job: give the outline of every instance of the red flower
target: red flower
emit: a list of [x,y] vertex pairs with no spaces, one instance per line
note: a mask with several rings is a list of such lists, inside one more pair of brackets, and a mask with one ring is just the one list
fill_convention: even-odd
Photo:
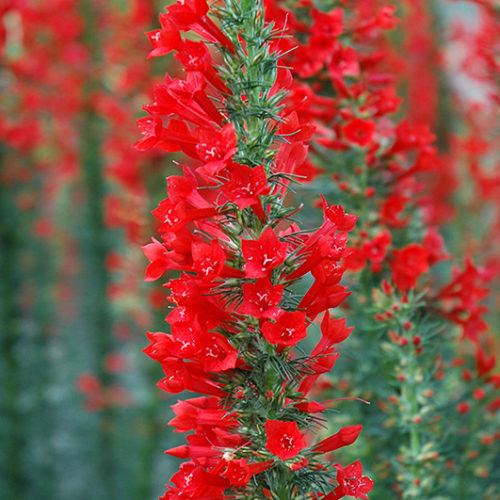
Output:
[[382,223],[394,228],[401,228],[405,226],[409,223],[410,217],[408,216],[403,218],[399,217],[404,210],[406,202],[409,201],[409,198],[400,194],[395,193],[389,196],[385,201],[381,208],[380,214]]
[[150,264],[146,270],[146,276],[145,281],[153,281],[160,278],[165,271],[171,269],[178,269],[180,263],[170,257],[175,253],[173,252],[169,252],[165,246],[154,238],[151,238],[153,242],[142,247],[144,253],[150,262]]
[[238,460],[230,460],[225,471],[224,470],[223,476],[227,478],[232,486],[243,486],[247,484],[250,480],[252,476],[249,468],[247,463],[243,458]]
[[[154,90],[154,103],[143,107],[143,109],[153,115],[170,116],[174,113],[180,118],[187,120],[195,124],[206,127],[211,127],[213,121],[218,121],[213,119],[213,111],[209,114],[193,99],[194,95],[189,95],[188,88],[194,86],[197,81],[201,83],[203,79],[198,73],[192,74],[190,73],[187,80],[170,80],[165,84],[156,86]],[[181,94],[181,87],[184,91]],[[203,99],[199,101],[203,103]]]
[[243,459],[237,460],[233,459],[227,462],[227,467],[222,475],[229,480],[230,484],[234,486],[242,486],[247,485],[251,477],[264,471],[271,467],[275,460],[271,460],[249,464]]
[[218,75],[216,71],[212,66],[212,59],[205,43],[188,40],[184,40],[182,48],[174,57],[181,62],[187,72],[194,72],[194,71],[202,73],[205,77],[214,87],[223,92],[229,94],[230,92]]
[[294,312],[282,312],[275,323],[268,321],[262,325],[261,330],[263,335],[269,343],[281,346],[294,346],[307,335],[306,328],[306,313],[302,311],[298,311]]
[[215,397],[198,397],[187,400],[179,401],[171,407],[176,415],[168,424],[175,427],[177,432],[185,432],[197,429],[201,427],[213,428],[214,427],[229,429],[238,427],[239,423],[236,419],[234,415],[229,413],[224,407],[220,399]]
[[367,241],[363,244],[362,249],[365,257],[371,261],[370,269],[373,273],[382,271],[382,264],[386,257],[387,251],[392,241],[392,235],[387,229],[379,234],[372,240]]
[[304,439],[299,430],[297,423],[293,421],[268,420],[265,425],[265,428],[267,439],[265,447],[274,455],[284,460],[292,458],[298,455],[305,447]]
[[162,26],[162,29],[150,31],[146,33],[154,49],[149,53],[148,58],[156,57],[165,55],[174,50],[179,50],[182,45],[182,40],[178,30],[169,19],[160,17],[160,21]]
[[199,351],[197,354],[197,359],[202,363],[203,367],[206,371],[219,372],[234,368],[236,366],[237,356],[237,350],[233,348],[226,338],[222,335],[217,333],[210,333],[201,336],[199,343]]
[[360,433],[362,429],[362,425],[356,425],[344,427],[338,432],[330,437],[323,440],[313,447],[313,451],[320,453],[325,453],[333,451],[340,448],[351,444],[355,442]]
[[430,227],[428,231],[422,242],[424,247],[428,250],[429,254],[429,264],[432,265],[443,260],[448,260],[450,257],[450,255],[446,253],[445,248],[444,239],[435,227]]
[[370,120],[363,120],[358,118],[351,121],[342,127],[342,131],[343,135],[347,141],[355,143],[362,147],[369,145],[373,139],[375,127],[375,123]]
[[192,247],[193,265],[194,268],[200,276],[209,280],[213,279],[221,273],[226,259],[225,252],[219,243],[215,240],[213,240],[210,245],[204,242],[193,243]]
[[188,209],[183,201],[176,204],[174,204],[169,198],[162,200],[156,209],[151,212],[160,222],[159,232],[176,232],[189,222],[198,219],[203,219],[214,215],[217,213],[215,209],[210,208],[202,209]]
[[331,319],[328,310],[325,314],[321,324],[321,328],[322,338],[314,349],[311,354],[315,355],[331,348],[332,345],[343,342],[351,334],[353,327],[346,328],[346,318],[336,319]]
[[161,136],[162,132],[162,121],[160,117],[144,117],[137,121],[138,128],[140,129],[141,133],[144,137],[139,141],[135,143],[134,147],[140,151],[145,151],[157,145],[160,141]]
[[320,195],[322,201],[322,205],[324,216],[325,221],[329,220],[334,223],[338,231],[346,231],[348,232],[353,230],[357,221],[358,217],[354,215],[347,214],[341,205],[333,205],[329,206],[326,201],[322,195]]
[[355,272],[362,270],[366,264],[366,259],[365,252],[360,248],[349,248],[344,258],[343,262],[346,269]]
[[351,292],[346,292],[347,288],[333,283],[323,283],[323,286],[313,295],[305,295],[298,307],[306,309],[308,317],[312,319],[327,309],[337,307],[349,296]]
[[198,136],[198,143],[196,146],[196,152],[198,157],[204,164],[200,170],[212,176],[217,174],[220,170],[226,166],[233,156],[236,150],[237,140],[233,124],[227,124],[221,130],[211,129],[200,129]]
[[174,5],[167,7],[167,14],[160,14],[160,19],[162,26],[169,20],[181,31],[187,31],[191,30],[203,37],[206,40],[213,43],[220,43],[229,50],[234,51],[233,45],[212,20],[207,15],[209,8],[206,0],[181,0]]
[[[207,395],[224,397],[225,393],[215,385],[206,380],[206,374],[199,369],[195,369],[193,363],[186,363],[179,359],[170,358],[162,362],[162,367],[167,377],[160,380],[157,385],[161,389],[169,393],[178,393],[187,390]],[[149,353],[147,347],[143,352]]]
[[225,171],[229,176],[229,180],[224,183],[221,188],[229,201],[236,204],[240,210],[252,206],[257,215],[264,221],[265,216],[259,195],[264,195],[269,193],[271,187],[267,185],[267,177],[263,166],[258,166],[253,168],[243,165],[233,163],[228,166]]
[[369,478],[362,475],[363,471],[362,466],[359,460],[358,460],[343,469],[340,464],[336,464],[335,466],[337,470],[337,481],[339,484],[335,490],[324,498],[324,500],[338,500],[348,495],[359,499],[368,500],[367,494],[373,489],[373,481]]
[[224,118],[212,101],[205,93],[207,82],[204,76],[200,73],[194,72],[189,72],[185,80],[175,79],[171,79],[168,74],[165,75],[166,85],[170,94],[176,98],[181,100],[186,107],[189,107],[198,114],[202,111],[208,117],[220,126],[224,120]]
[[338,43],[333,50],[330,60],[327,65],[327,67],[330,77],[337,82],[342,85],[343,81],[343,77],[348,76],[357,77],[360,72],[359,56],[352,47],[344,47]]
[[272,318],[280,311],[276,306],[280,303],[282,296],[284,287],[280,285],[273,285],[268,278],[261,278],[252,283],[247,283],[242,285],[243,293],[243,301],[238,310],[239,313],[251,315],[258,318]]
[[392,250],[393,258],[390,262],[392,273],[392,280],[400,291],[406,291],[416,286],[419,277],[429,270],[428,260],[429,252],[419,244],[414,243],[398,250]]
[[287,243],[281,242],[271,228],[267,228],[260,236],[257,240],[242,240],[242,253],[245,260],[245,273],[248,278],[260,278],[268,276],[269,272],[285,261],[287,250]]

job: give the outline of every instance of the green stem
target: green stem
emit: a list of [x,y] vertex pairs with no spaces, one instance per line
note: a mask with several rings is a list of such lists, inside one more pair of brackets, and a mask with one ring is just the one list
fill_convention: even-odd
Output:
[[[1,422],[0,431],[1,451],[0,466],[2,471],[1,476],[6,479],[2,488],[2,496],[18,500],[27,498],[27,489],[28,480],[23,462],[23,454],[25,446],[23,431],[23,414],[20,404],[21,391],[19,350],[21,338],[21,315],[18,301],[21,276],[20,275],[21,217],[15,203],[15,190],[2,179],[0,183],[0,211],[2,223],[0,225],[0,317],[0,354],[2,358],[0,365],[2,384],[0,403]],[[4,173],[3,159],[5,154],[0,144],[0,174]]]
[[[151,479],[154,467],[154,458],[156,454],[159,439],[158,418],[158,414],[161,407],[160,401],[155,393],[153,394],[147,406],[142,414],[141,420],[144,422],[141,435],[140,461],[135,490],[137,499],[150,498],[152,494],[152,483]],[[150,364],[148,372],[148,380],[157,380],[162,377],[158,372],[156,365]]]
[[416,354],[412,348],[409,361],[408,372],[408,379],[402,389],[404,397],[409,403],[409,412],[405,415],[409,422],[409,434],[410,456],[411,466],[409,470],[410,474],[405,476],[411,481],[403,481],[403,499],[410,498],[423,498],[423,492],[420,486],[422,475],[420,456],[422,451],[419,427],[420,423],[416,422],[415,417],[419,414],[418,393],[418,385],[416,380],[417,370],[417,363]]
[[[110,247],[107,230],[103,221],[105,189],[103,157],[101,151],[103,130],[102,121],[94,110],[88,98],[83,114],[81,129],[81,164],[86,194],[86,213],[88,232],[83,238],[82,245],[85,271],[89,279],[85,308],[89,313],[89,338],[93,339],[94,361],[93,371],[104,387],[111,385],[113,377],[104,368],[105,358],[113,348],[112,321],[108,298],[109,275],[106,266],[106,257]],[[114,450],[115,412],[113,408],[108,407],[100,412],[99,433],[100,450],[99,455],[99,469],[102,493],[105,498],[112,499],[115,494],[115,463]],[[99,16],[95,3],[85,0],[82,3],[82,13],[86,23],[84,41],[90,50],[93,64],[99,66],[101,56],[99,38],[94,27]],[[84,93],[89,98],[100,87],[100,81],[89,78]]]

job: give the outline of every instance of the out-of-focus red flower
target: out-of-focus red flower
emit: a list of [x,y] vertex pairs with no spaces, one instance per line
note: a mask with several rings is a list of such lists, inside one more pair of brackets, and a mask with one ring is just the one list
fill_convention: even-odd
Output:
[[396,249],[392,251],[392,257],[390,261],[390,266],[392,270],[392,280],[400,291],[406,291],[415,287],[420,276],[429,270],[429,265],[428,261],[429,253],[424,247],[416,243],[412,243],[401,249]]
[[374,137],[375,127],[375,123],[370,120],[365,120],[357,118],[349,122],[342,127],[342,132],[345,139],[362,147],[370,145]]

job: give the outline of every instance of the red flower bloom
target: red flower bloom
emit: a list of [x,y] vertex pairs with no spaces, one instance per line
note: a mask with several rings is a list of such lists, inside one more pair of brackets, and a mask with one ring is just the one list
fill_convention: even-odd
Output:
[[346,231],[348,232],[353,230],[357,221],[358,217],[354,215],[346,214],[342,206],[338,205],[333,205],[329,206],[326,201],[322,195],[320,195],[322,201],[322,205],[324,216],[325,221],[329,220],[334,223],[338,231]]
[[343,427],[339,432],[323,440],[313,447],[313,451],[320,453],[325,453],[333,451],[340,448],[351,444],[355,442],[360,433],[362,429],[362,425],[356,425],[352,426]]
[[348,495],[359,499],[368,500],[367,494],[373,489],[373,481],[369,478],[362,475],[363,471],[362,466],[359,460],[358,460],[343,469],[340,464],[336,464],[335,466],[337,470],[337,481],[339,484],[335,490],[324,498],[324,500],[338,500]]
[[362,147],[367,146],[372,142],[374,135],[375,127],[375,123],[370,120],[363,120],[358,118],[351,121],[342,127],[342,131],[343,135],[347,141],[357,144]]
[[243,459],[237,460],[233,459],[228,461],[224,460],[228,465],[222,475],[229,480],[229,483],[234,486],[244,486],[250,481],[251,477],[268,469],[274,462],[274,460],[269,460],[264,462],[260,462],[249,464]]
[[321,329],[322,337],[314,349],[311,354],[315,355],[331,348],[332,345],[343,342],[351,334],[353,327],[346,328],[346,318],[336,319],[332,319],[328,311],[324,315],[321,325]]
[[393,258],[390,262],[392,273],[392,280],[400,291],[406,291],[416,286],[419,277],[429,270],[428,260],[429,252],[419,244],[413,243],[401,249],[392,251]]
[[265,425],[266,437],[267,435],[266,447],[272,454],[284,460],[292,458],[298,455],[305,447],[305,442],[296,422],[292,421],[268,420]]
[[284,287],[280,285],[273,285],[268,278],[261,278],[252,283],[247,283],[242,285],[243,293],[243,301],[238,310],[239,313],[251,315],[258,318],[270,318],[275,317],[279,310],[276,306],[280,303],[282,296]]
[[270,321],[266,322],[260,327],[263,335],[269,343],[281,346],[294,346],[307,335],[306,328],[306,313],[302,311],[290,312],[283,311],[278,317],[275,323]]
[[200,129],[198,136],[198,142],[196,146],[196,151],[198,158],[205,164],[198,169],[211,176],[215,175],[223,168],[224,168],[231,159],[236,151],[237,140],[233,124],[227,124],[221,130],[211,129]]
[[373,272],[380,272],[382,269],[382,265],[386,257],[387,251],[392,241],[392,234],[387,230],[383,231],[371,240],[365,242],[362,247],[363,252],[365,257],[371,261],[370,270]]
[[181,62],[187,72],[201,72],[205,77],[214,87],[222,92],[230,94],[229,90],[222,81],[215,70],[212,66],[212,59],[205,43],[188,40],[184,40],[182,48],[174,57]]
[[287,244],[279,240],[272,228],[267,228],[260,236],[257,240],[242,240],[242,253],[245,260],[245,273],[248,278],[260,278],[268,276],[270,272],[279,265],[283,263],[286,257],[287,249]]
[[223,371],[234,368],[236,366],[237,356],[237,350],[233,348],[227,339],[223,335],[216,333],[212,333],[201,336],[199,347],[200,349],[197,355],[198,360],[202,363],[203,367],[206,371],[217,372]]
[[269,194],[270,188],[267,184],[267,177],[263,166],[258,166],[253,168],[243,165],[233,163],[228,166],[225,171],[229,176],[229,180],[224,183],[221,188],[229,201],[236,204],[240,210],[252,205],[256,214],[264,221],[265,216],[259,195]]
[[186,208],[186,204],[182,201],[178,203],[174,204],[169,198],[162,200],[156,209],[151,212],[160,222],[159,232],[173,232],[180,229],[189,222],[198,219],[203,219],[214,215],[218,212],[213,208],[195,209]]
[[360,71],[359,57],[353,47],[344,47],[339,44],[333,49],[330,60],[327,65],[327,67],[330,77],[339,84],[343,86],[343,77],[348,76],[355,77],[359,75]]
[[159,279],[167,269],[178,269],[180,262],[172,258],[175,254],[174,252],[169,252],[163,244],[153,238],[153,242],[142,247],[144,253],[151,263],[146,270],[146,276],[145,281],[153,281]]
[[223,476],[227,478],[231,485],[238,486],[244,486],[248,483],[252,476],[249,468],[247,463],[243,458],[238,460],[230,460],[225,471],[224,470]]
[[179,401],[171,406],[176,416],[168,424],[176,428],[177,432],[185,432],[202,427],[212,428],[217,427],[229,429],[238,427],[239,424],[234,415],[228,413],[224,408],[220,399],[215,397],[198,397],[187,400]]
[[213,43],[219,43],[230,50],[234,51],[232,43],[229,40],[220,30],[217,26],[207,15],[209,8],[206,0],[182,0],[173,5],[168,7],[166,14],[160,14],[160,20],[162,25],[169,20],[181,31],[187,31],[191,30],[203,37],[206,40]]
[[396,193],[389,196],[382,205],[380,213],[382,223],[394,228],[401,228],[405,226],[409,223],[410,217],[408,216],[403,218],[399,217],[404,210],[406,204],[409,200],[409,197]]
[[146,33],[154,49],[149,53],[148,58],[156,57],[165,55],[174,50],[179,50],[182,46],[182,40],[178,30],[168,18],[160,18],[162,29],[150,31]]
[[209,280],[214,278],[222,272],[226,258],[225,252],[221,246],[216,240],[212,240],[211,245],[204,242],[193,243],[192,247],[193,265],[194,268],[200,276]]

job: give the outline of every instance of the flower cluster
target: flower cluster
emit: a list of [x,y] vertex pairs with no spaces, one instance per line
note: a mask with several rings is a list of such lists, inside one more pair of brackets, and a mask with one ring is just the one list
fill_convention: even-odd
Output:
[[[314,123],[317,131],[311,142],[310,172],[330,174],[333,181],[323,193],[341,203],[350,212],[360,215],[351,239],[352,247],[343,261],[352,279],[353,300],[348,299],[348,319],[354,322],[358,333],[349,344],[350,351],[341,366],[342,384],[352,396],[362,387],[365,395],[387,414],[384,433],[379,432],[384,414],[369,409],[364,416],[365,437],[369,440],[365,461],[380,474],[374,494],[386,499],[389,491],[394,490],[395,498],[421,498],[436,494],[456,496],[463,488],[470,464],[478,455],[468,456],[466,466],[454,465],[459,472],[455,480],[444,483],[438,471],[458,456],[465,456],[471,439],[462,420],[453,413],[462,400],[470,400],[474,388],[480,388],[481,399],[474,396],[475,420],[483,424],[483,434],[477,437],[490,445],[495,441],[494,421],[498,398],[498,381],[494,373],[495,357],[486,353],[492,344],[486,335],[485,308],[481,303],[487,293],[485,285],[492,273],[467,261],[465,271],[456,270],[450,283],[435,281],[434,275],[451,259],[436,225],[449,216],[446,205],[429,194],[443,192],[433,190],[443,165],[434,137],[422,118],[414,116],[415,123],[395,120],[392,116],[400,104],[391,63],[397,59],[382,34],[396,27],[395,7],[383,3],[358,1],[328,11],[327,2],[296,5],[293,11],[270,1],[267,16],[286,32],[289,52],[285,59],[295,76],[291,91],[299,121]],[[483,451],[476,463],[482,470],[479,481],[467,485],[471,493],[494,484],[494,478],[485,481],[484,465],[491,454]],[[365,360],[361,367],[357,360],[361,351]],[[457,367],[469,366],[463,376]],[[473,344],[464,345],[462,338],[469,338]]]
[[[181,276],[168,282],[173,310],[167,317],[172,333],[151,333],[147,354],[161,362],[167,376],[159,385],[172,393],[186,389],[207,395],[174,406],[177,431],[194,431],[185,445],[168,452],[190,460],[173,479],[175,485],[164,498],[230,494],[236,497],[307,498],[314,494],[324,498],[365,497],[373,488],[358,459],[378,476],[370,498],[427,498],[499,493],[491,467],[499,437],[494,425],[500,402],[494,343],[487,324],[489,282],[497,271],[495,257],[482,267],[465,257],[463,270],[457,264],[463,255],[446,243],[441,227],[455,216],[449,202],[458,178],[430,128],[439,126],[434,92],[438,85],[432,73],[416,80],[428,60],[441,63],[431,35],[432,12],[409,1],[401,8],[411,60],[403,61],[386,33],[398,30],[397,8],[384,1],[319,2],[284,2],[264,0],[265,12],[259,3],[228,1],[210,12],[220,20],[216,25],[205,2],[179,2],[161,16],[162,29],[149,33],[153,57],[173,51],[186,72],[185,81],[170,78],[155,91],[155,103],[145,107],[150,116],[139,121],[144,136],[139,149],[159,148],[189,156],[191,164],[182,166],[184,177],[169,177],[166,198],[154,212],[162,238],[146,246],[148,280],[158,279],[166,272],[181,271]],[[340,394],[348,398],[363,397],[376,404],[340,415],[341,430],[315,445],[309,439],[327,405],[310,399]],[[493,152],[475,140],[467,144],[474,180],[492,201],[496,183],[478,164],[482,154],[489,159]],[[365,429],[350,466],[320,464],[318,456],[355,441],[361,428],[350,424],[360,419]],[[491,24],[484,20],[487,43],[475,48],[492,101],[494,85],[488,76],[495,64],[491,56]],[[402,101],[395,89],[399,78],[409,92],[408,119],[398,119]],[[314,347],[308,340],[308,328],[321,313],[321,338]],[[244,469],[239,491],[228,477],[236,463]],[[191,29],[205,40],[183,39],[179,33]],[[295,197],[306,205],[301,211],[285,203]],[[346,318],[332,317],[329,308],[343,307]],[[318,230],[299,230],[300,217],[310,227],[317,221]],[[338,358],[339,377],[327,376]],[[345,271],[352,297],[340,282]]]
[[[151,342],[144,352],[161,364],[166,376],[157,384],[168,393],[191,391],[204,395],[176,403],[172,408],[176,416],[170,423],[178,432],[190,432],[187,444],[166,451],[170,454],[185,459],[163,498],[312,498],[339,499],[349,495],[366,499],[373,482],[363,474],[359,460],[345,468],[321,457],[356,441],[362,425],[345,425],[330,437],[318,438],[326,405],[311,399],[311,390],[319,376],[330,371],[338,358],[337,347],[351,332],[344,319],[331,316],[330,310],[339,306],[350,294],[341,283],[348,232],[354,229],[357,217],[347,214],[341,206],[323,202],[323,220],[318,229],[305,231],[295,221],[299,208],[286,205],[286,193],[306,161],[307,143],[315,129],[307,121],[299,120],[287,91],[292,84],[290,72],[281,67],[284,38],[265,18],[262,3],[230,0],[211,10],[205,1],[178,1],[160,16],[161,29],[148,33],[154,57],[173,52],[187,74],[183,79],[166,76],[165,83],[156,87],[152,104],[144,107],[149,116],[138,121],[144,137],[135,147],[145,150],[155,147],[170,152],[183,152],[191,161],[181,167],[182,174],[167,177],[167,196],[154,211],[160,237],[143,248],[150,262],[145,279],[157,280],[168,271],[181,273],[166,283],[171,309],[166,319],[171,333],[156,332],[147,334]],[[321,336],[312,349],[303,344],[311,324],[321,314]],[[202,40],[181,37],[187,30],[196,33]],[[314,281],[304,290],[306,275]]]

